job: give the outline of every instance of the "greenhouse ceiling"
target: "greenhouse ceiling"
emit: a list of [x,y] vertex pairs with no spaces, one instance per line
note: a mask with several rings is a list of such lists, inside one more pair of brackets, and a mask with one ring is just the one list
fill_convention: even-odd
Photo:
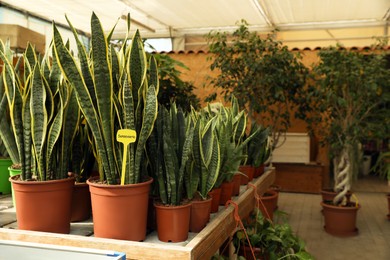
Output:
[[297,47],[314,46],[325,43],[341,42],[358,46],[366,45],[374,37],[388,37],[390,10],[390,0],[180,0],[95,0],[91,1],[79,0],[1,0],[0,5],[20,11],[27,17],[33,17],[49,21],[53,20],[60,24],[67,25],[65,14],[69,17],[75,27],[88,35],[90,31],[90,18],[93,10],[100,19],[105,30],[109,31],[118,21],[115,31],[114,38],[122,38],[126,32],[126,24],[124,18],[129,12],[133,21],[131,30],[139,29],[143,38],[160,38],[185,39],[186,49],[201,44],[202,37],[212,30],[233,31],[236,27],[237,22],[243,19],[247,21],[250,29],[262,32],[268,32],[276,28],[280,29],[277,37],[289,44]]

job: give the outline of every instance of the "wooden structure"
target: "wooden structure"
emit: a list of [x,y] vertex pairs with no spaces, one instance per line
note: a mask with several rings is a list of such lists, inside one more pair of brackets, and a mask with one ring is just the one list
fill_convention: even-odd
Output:
[[0,24],[0,38],[4,43],[8,40],[10,41],[10,45],[11,49],[15,50],[16,53],[20,53],[24,51],[27,47],[29,43],[36,47],[34,49],[40,53],[45,53],[45,42],[46,40],[45,35],[36,32],[24,27],[18,25],[12,24]]
[[[69,246],[84,248],[91,248],[116,251],[125,253],[127,258],[134,259],[209,259],[218,251],[221,246],[233,233],[237,225],[234,215],[235,208],[232,204],[215,214],[205,228],[194,236],[186,243],[175,244],[169,243],[164,243],[138,242],[110,239],[80,236],[76,235],[66,235],[42,232],[28,231],[4,228],[0,228],[0,240],[27,241],[45,244]],[[233,198],[232,200],[238,207],[238,213],[241,218],[249,215],[256,205],[255,192],[255,188],[249,185],[247,186],[241,186],[241,191],[239,196]],[[258,193],[262,194],[274,183],[275,177],[275,169],[269,169],[261,176],[250,183],[255,186]]]
[[276,170],[275,184],[281,187],[282,191],[292,192],[315,193],[320,193],[323,188],[328,186],[328,179],[325,175],[325,169],[324,165],[315,163],[304,164],[302,163],[272,163]]

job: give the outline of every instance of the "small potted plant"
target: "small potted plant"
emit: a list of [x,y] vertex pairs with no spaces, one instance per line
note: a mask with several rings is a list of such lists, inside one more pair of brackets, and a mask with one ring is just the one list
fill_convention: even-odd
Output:
[[205,227],[209,220],[211,212],[215,212],[218,211],[219,199],[214,197],[214,205],[212,194],[210,194],[217,180],[220,170],[220,148],[214,123],[215,117],[209,118],[205,113],[192,111],[190,119],[193,120],[194,128],[193,149],[191,159],[191,163],[185,176],[185,185],[188,199],[191,199],[191,208],[190,231],[193,232],[199,232]]
[[156,211],[157,231],[159,240],[166,242],[178,242],[185,241],[188,237],[190,221],[191,205],[190,201],[185,197],[184,182],[186,173],[191,166],[190,159],[193,147],[194,131],[194,124],[189,118],[184,115],[184,112],[173,103],[170,107],[169,112],[165,107],[160,106],[155,128],[148,144],[151,161],[152,171],[154,172],[160,197],[154,203]]
[[[243,256],[247,259],[305,259],[309,260],[314,258],[306,251],[304,241],[294,234],[289,224],[285,223],[275,223],[266,218],[256,209],[250,216],[244,224],[245,230],[239,230],[234,234],[233,243],[236,249],[236,253],[240,256]],[[249,241],[246,240],[248,235]]]

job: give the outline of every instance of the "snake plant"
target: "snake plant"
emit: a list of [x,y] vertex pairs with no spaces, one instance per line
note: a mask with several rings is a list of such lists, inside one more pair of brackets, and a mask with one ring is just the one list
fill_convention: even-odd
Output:
[[9,108],[12,127],[14,134],[21,166],[21,180],[36,179],[42,181],[56,179],[68,178],[68,168],[70,151],[69,146],[73,139],[77,113],[77,105],[74,94],[68,83],[61,79],[56,61],[46,56],[41,60],[30,43],[23,55],[23,62],[24,74],[19,74],[9,58],[7,47],[2,42],[0,56],[4,63],[3,80]]
[[188,172],[185,179],[186,189],[188,198],[191,199],[195,191],[203,199],[207,198],[208,194],[214,186],[219,176],[221,160],[219,142],[215,128],[215,123],[216,117],[209,118],[202,112],[198,113],[192,110],[191,118],[194,122],[195,126],[193,146],[192,161],[191,167]]
[[90,54],[86,51],[70,21],[68,22],[73,31],[78,50],[78,60],[75,59],[65,45],[55,23],[53,27],[54,50],[63,75],[72,86],[76,93],[78,104],[92,133],[96,156],[100,174],[101,181],[105,181],[109,184],[117,184],[121,178],[122,166],[123,144],[116,142],[116,132],[120,129],[131,129],[136,131],[137,139],[135,143],[131,143],[127,154],[125,180],[125,184],[138,183],[146,179],[145,144],[152,131],[157,115],[157,104],[158,82],[156,63],[152,56],[148,64],[140,33],[136,32],[131,40],[131,45],[127,46],[128,37],[123,40],[124,44],[120,50],[116,50],[110,41],[113,30],[108,36],[104,33],[99,18],[93,13],[91,17],[91,41]]
[[190,159],[192,151],[194,135],[194,127],[193,123],[189,118],[185,116],[181,108],[177,108],[173,102],[168,111],[164,106],[160,106],[155,128],[152,134],[149,144],[151,149],[147,150],[150,152],[149,156],[152,161],[153,171],[155,172],[158,184],[159,196],[162,204],[169,205],[179,205],[183,202],[184,188],[184,180],[188,170],[191,166],[191,161]]
[[209,105],[208,113],[216,116],[217,117],[215,126],[219,142],[221,159],[220,173],[214,187],[219,187],[223,181],[231,181],[233,177],[238,171],[241,162],[248,157],[244,154],[244,150],[250,141],[254,138],[258,131],[256,131],[248,136],[245,140],[243,139],[247,125],[247,116],[244,110],[240,111],[238,105],[237,99],[233,96],[231,100],[231,106],[229,107],[220,106],[216,111],[212,111]]
[[[247,154],[247,159],[243,163],[243,165],[250,165],[255,167],[259,167],[260,165],[265,163],[268,158],[270,154],[269,144],[268,140],[270,135],[270,129],[262,127],[259,123],[253,122],[250,129],[249,136],[254,134],[254,136],[244,149],[244,153]],[[246,139],[247,135],[244,135],[244,139]]]

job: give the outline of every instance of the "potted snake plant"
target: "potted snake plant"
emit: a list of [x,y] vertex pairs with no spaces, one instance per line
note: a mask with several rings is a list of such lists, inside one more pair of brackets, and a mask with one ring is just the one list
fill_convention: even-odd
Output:
[[[0,172],[1,176],[1,182],[2,184],[0,190],[3,194],[7,194],[11,191],[13,195],[13,190],[7,177],[20,174],[20,162],[19,155],[14,133],[8,108],[8,100],[5,91],[3,72],[0,72],[0,138],[2,150],[0,152],[0,164],[6,169],[1,168]],[[21,59],[19,58],[15,65],[14,62],[15,58],[10,48],[9,41],[6,41],[2,46],[2,50],[5,58],[9,60],[10,64],[14,65],[15,71],[15,72],[19,74],[20,70]],[[13,205],[15,206],[15,200],[12,194]]]
[[219,201],[219,197],[215,199],[215,194],[210,194],[218,177],[220,169],[220,154],[219,143],[215,127],[215,121],[216,117],[210,118],[203,112],[196,112],[193,108],[190,117],[195,127],[194,131],[192,155],[190,167],[185,176],[185,185],[188,198],[192,200],[190,227],[190,232],[200,232],[206,225],[210,218],[210,214],[218,211]]
[[188,237],[190,218],[191,203],[185,196],[184,183],[185,175],[191,165],[190,159],[193,147],[194,131],[194,124],[184,113],[181,109],[176,107],[175,103],[172,103],[168,111],[164,106],[160,106],[155,128],[149,142],[152,170],[155,174],[159,193],[159,198],[154,204],[156,210],[157,232],[159,240],[166,242],[178,242],[185,241]]
[[[146,238],[146,231],[149,189],[153,179],[147,175],[147,159],[145,155],[145,144],[152,131],[157,114],[158,77],[155,61],[152,56],[149,62],[146,58],[142,40],[138,30],[131,39],[126,36],[119,51],[110,42],[111,33],[106,35],[96,14],[92,12],[91,21],[91,39],[90,54],[86,51],[70,21],[68,20],[69,25],[72,29],[78,47],[78,60],[75,59],[65,45],[55,23],[53,27],[54,49],[62,74],[76,92],[78,104],[88,126],[92,133],[92,140],[100,176],[86,181],[90,185],[95,237],[101,237],[140,241]],[[128,28],[130,28],[130,19],[128,15]],[[128,216],[132,216],[132,221],[128,221]],[[132,45],[126,45],[130,39]],[[113,196],[105,196],[108,194],[116,194]],[[121,213],[120,210],[129,210]]]
[[68,177],[68,167],[70,150],[68,145],[72,143],[76,122],[74,117],[77,106],[75,95],[69,84],[61,79],[56,61],[50,61],[47,54],[41,61],[33,47],[29,44],[23,56],[23,65],[24,71],[22,75],[16,71],[7,53],[6,47],[2,42],[0,56],[4,63],[3,79],[10,112],[11,122],[17,146],[18,153],[21,165],[21,174],[10,178],[14,190],[15,200],[17,205],[16,212],[19,229],[64,233],[70,233],[70,220],[71,198],[74,179]]

